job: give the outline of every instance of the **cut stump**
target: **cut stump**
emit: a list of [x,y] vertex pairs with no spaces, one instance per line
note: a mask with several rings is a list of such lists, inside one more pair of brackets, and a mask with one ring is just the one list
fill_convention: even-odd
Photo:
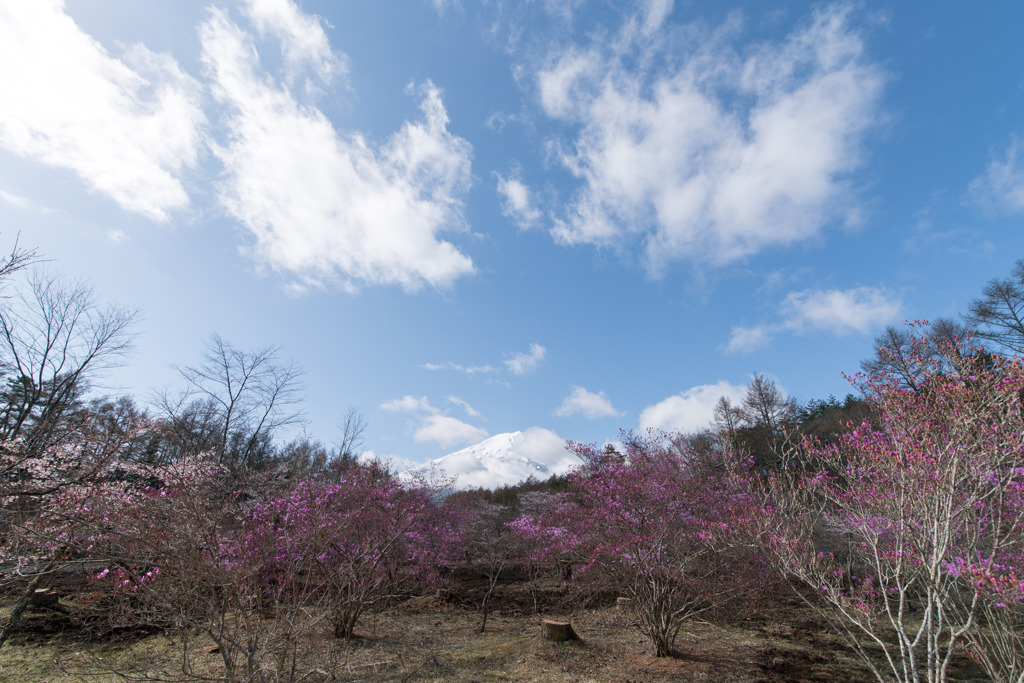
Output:
[[617,611],[632,611],[634,606],[633,600],[629,598],[623,597],[618,597],[616,601],[616,607]]
[[564,642],[572,640],[579,640],[579,636],[575,632],[570,622],[560,622],[549,620],[543,620],[542,625],[542,634],[544,638],[556,642]]
[[58,604],[59,598],[58,594],[52,589],[48,588],[36,589],[32,595],[30,604],[35,607],[48,607]]

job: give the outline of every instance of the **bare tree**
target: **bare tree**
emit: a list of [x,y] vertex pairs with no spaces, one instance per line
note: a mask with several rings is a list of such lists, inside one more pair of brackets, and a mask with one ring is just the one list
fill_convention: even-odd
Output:
[[358,455],[357,451],[362,448],[365,431],[368,426],[368,422],[358,409],[354,407],[348,408],[342,421],[339,425],[342,430],[342,435],[338,443],[338,453],[343,457],[354,457]]
[[[799,408],[797,402],[776,385],[774,381],[761,374],[755,374],[748,385],[742,402],[734,403],[726,397],[721,397],[714,407],[714,440],[718,440],[720,446],[727,445],[729,449],[735,449],[753,457],[757,466],[763,469],[767,467],[777,468],[784,465],[789,456],[789,437],[787,430],[795,423]],[[690,446],[702,445],[695,440]]]
[[713,415],[714,417],[713,423],[714,427],[719,431],[731,436],[744,424],[744,415],[743,410],[740,406],[734,405],[728,397],[723,396],[715,403]]
[[747,421],[751,424],[764,427],[771,433],[776,433],[795,418],[797,411],[797,403],[789,397],[770,379],[760,374],[755,374],[748,385],[743,402],[743,408]]
[[879,373],[887,371],[893,376],[899,378],[904,385],[910,388],[916,387],[918,371],[916,366],[910,359],[910,347],[913,338],[908,327],[900,327],[889,325],[874,339],[874,356],[861,362],[861,369],[868,374]]
[[462,543],[472,560],[474,568],[488,583],[481,603],[482,619],[479,632],[484,633],[488,618],[490,601],[502,572],[513,561],[515,554],[515,543],[514,534],[508,529],[508,524],[511,520],[511,509],[507,506],[493,504],[480,500],[474,509],[469,511],[466,527],[463,531]]
[[158,397],[162,409],[168,417],[171,431],[184,454],[193,454],[201,450],[213,450],[219,462],[237,468],[255,465],[267,452],[271,438],[278,429],[300,422],[301,414],[295,407],[299,400],[301,370],[293,363],[284,363],[279,360],[280,347],[269,346],[253,351],[246,351],[235,347],[215,334],[207,342],[202,364],[178,369],[186,387],[176,397],[167,392]]
[[927,358],[947,365],[960,359],[964,349],[964,341],[973,334],[972,330],[957,321],[947,318],[939,318],[933,321],[908,324],[898,327],[890,325],[875,339],[873,357],[861,362],[861,370],[867,375],[886,374],[896,379],[907,388],[918,392],[924,370],[920,359]]
[[[0,308],[0,350],[5,383],[0,410],[0,439],[23,438],[26,453],[30,454],[43,447],[60,427],[61,422],[89,387],[89,381],[103,371],[117,364],[130,348],[134,339],[131,329],[138,315],[138,311],[116,306],[102,307],[96,302],[92,288],[83,282],[74,282],[44,271],[34,271],[25,286],[17,290],[11,302]],[[8,265],[17,259],[16,253],[7,260]]]
[[38,260],[38,256],[36,250],[26,250],[19,247],[17,239],[11,250],[10,254],[0,259],[0,282],[29,265]]
[[1003,279],[995,278],[989,281],[983,289],[981,298],[972,300],[969,306],[969,313],[963,317],[969,325],[978,329],[978,336],[1012,351],[1017,352],[1024,350],[1024,259],[1020,259],[1015,264],[1010,278]]

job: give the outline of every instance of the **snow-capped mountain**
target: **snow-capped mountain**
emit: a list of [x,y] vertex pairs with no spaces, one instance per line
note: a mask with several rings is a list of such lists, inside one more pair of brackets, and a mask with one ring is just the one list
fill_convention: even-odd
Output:
[[454,488],[494,488],[508,484],[516,484],[532,476],[542,481],[556,474],[564,474],[580,463],[579,459],[565,448],[565,441],[555,433],[545,429],[535,427],[522,431],[498,434],[476,444],[428,462],[413,469],[409,473],[426,473],[433,469],[455,479]]

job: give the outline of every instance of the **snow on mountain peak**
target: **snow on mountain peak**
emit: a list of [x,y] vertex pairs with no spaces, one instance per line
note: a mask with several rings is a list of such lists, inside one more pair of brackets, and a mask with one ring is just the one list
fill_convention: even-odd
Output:
[[542,480],[556,474],[563,474],[580,464],[579,458],[565,448],[565,441],[552,431],[537,427],[525,430],[498,434],[471,446],[428,462],[413,471],[425,472],[433,468],[455,478],[454,488],[492,488],[519,483],[531,476]]

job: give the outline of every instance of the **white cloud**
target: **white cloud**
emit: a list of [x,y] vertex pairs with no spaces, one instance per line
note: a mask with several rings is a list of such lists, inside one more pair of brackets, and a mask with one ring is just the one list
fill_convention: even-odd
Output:
[[0,199],[2,199],[6,202],[20,208],[28,208],[30,204],[29,200],[22,196],[10,193],[0,189]]
[[767,346],[773,339],[779,326],[771,326],[765,325],[747,328],[740,326],[733,327],[730,333],[730,337],[725,349],[725,353],[747,353]]
[[283,60],[291,77],[307,66],[313,69],[322,80],[329,82],[337,75],[347,73],[346,59],[332,51],[326,34],[319,18],[302,13],[296,4],[290,0],[244,0],[245,10],[260,35],[271,35],[280,40]]
[[788,328],[800,331],[808,329],[828,331],[839,336],[852,332],[864,334],[898,319],[902,306],[899,299],[886,290],[872,287],[859,287],[847,290],[806,290],[789,294],[783,304],[783,310]]
[[[440,410],[431,404],[427,397],[418,397],[406,395],[399,399],[394,399],[381,404],[382,409],[392,412],[403,412],[416,414],[419,421],[413,435],[415,440],[421,442],[434,442],[445,448],[471,443],[485,438],[489,435],[486,430],[446,415]],[[468,403],[457,397],[449,396],[448,401],[463,408],[470,416],[479,417],[480,413],[473,409]]]
[[898,296],[882,288],[859,287],[846,290],[805,290],[788,294],[780,306],[783,319],[776,323],[752,327],[733,327],[726,348],[726,353],[748,352],[768,345],[777,334],[784,331],[801,333],[818,330],[841,336],[852,332],[865,334],[899,319],[903,304]]
[[714,406],[723,396],[734,402],[742,401],[747,387],[732,385],[724,380],[717,383],[697,386],[676,395],[668,397],[660,402],[645,408],[640,415],[640,430],[651,429],[669,431],[694,432],[710,427],[714,417]]
[[429,82],[418,89],[424,120],[406,124],[384,144],[375,148],[358,133],[339,133],[319,109],[297,102],[287,88],[277,86],[260,68],[251,38],[215,8],[200,29],[204,61],[213,82],[214,97],[229,107],[229,142],[216,150],[226,170],[219,188],[221,202],[256,238],[250,252],[259,263],[294,274],[302,281],[338,280],[347,289],[360,284],[398,284],[411,292],[425,285],[446,287],[475,269],[470,258],[436,235],[445,229],[465,229],[461,198],[470,185],[471,145],[448,131],[448,118],[439,89]]
[[538,427],[532,427],[523,431],[521,440],[515,445],[512,451],[514,455],[537,462],[560,474],[567,472],[572,467],[578,466],[580,462],[577,456],[566,449],[566,441],[556,433],[550,430]]
[[399,399],[394,399],[381,404],[382,409],[393,412],[421,412],[434,413],[439,412],[430,403],[426,397],[415,397],[410,395],[406,395]]
[[385,468],[391,472],[400,473],[415,469],[419,467],[419,463],[390,454],[378,454],[372,450],[364,450],[356,457],[359,462],[367,465],[376,463]]
[[969,188],[969,196],[988,210],[999,210],[1012,213],[1024,212],[1024,159],[1020,159],[1024,152],[1024,144],[1015,139],[1008,149],[1003,160],[992,160],[983,175],[973,181]]
[[586,82],[596,80],[600,70],[600,56],[595,52],[587,52],[571,47],[556,57],[554,66],[540,72],[537,77],[538,88],[542,106],[549,116],[569,118],[583,117],[587,114],[574,108],[578,103],[592,99],[592,95],[583,89]]
[[520,229],[527,229],[534,226],[540,221],[541,213],[532,203],[529,189],[521,180],[518,173],[514,172],[511,176],[507,177],[497,174],[497,189],[502,198],[502,212],[506,217],[515,222]]
[[581,415],[589,419],[595,419],[605,417],[621,416],[622,414],[615,410],[612,404],[603,391],[598,392],[597,394],[587,391],[584,387],[574,386],[570,395],[566,397],[556,410],[555,415],[561,417],[568,417],[574,415]]
[[687,53],[678,52],[681,41],[669,39],[665,22],[671,3],[649,2],[644,15],[628,20],[618,38],[588,47],[572,46],[556,49],[535,77],[541,104],[547,116],[563,120],[577,131],[571,145],[555,145],[560,163],[581,181],[580,189],[550,232],[560,244],[621,244],[638,238],[645,244],[648,267],[656,273],[672,260],[690,258],[722,264],[776,245],[785,245],[815,236],[827,222],[854,214],[846,179],[860,164],[863,135],[878,119],[877,106],[884,79],[879,69],[865,60],[863,40],[850,26],[848,7],[819,8],[808,24],[781,43],[766,43],[742,53],[730,45],[733,27],[727,26]]
[[452,370],[465,373],[471,376],[477,374],[489,374],[497,371],[497,368],[490,365],[466,366],[452,362],[442,363],[443,364],[433,363],[424,363],[421,367],[430,371],[447,370]]
[[[532,343],[528,353],[518,352],[505,353],[506,357],[503,363],[507,372],[519,375],[523,375],[535,369],[544,358],[547,350],[539,344]],[[428,371],[452,370],[472,376],[478,374],[491,374],[499,372],[500,368],[489,364],[469,366],[449,361],[445,363],[426,363],[420,366]]]
[[414,433],[414,439],[419,442],[433,442],[445,448],[470,444],[488,438],[488,432],[484,429],[445,415],[432,415],[425,418],[422,424]]
[[504,361],[507,369],[514,374],[523,375],[535,369],[539,363],[543,360],[546,354],[546,348],[536,343],[531,343],[529,353],[517,352],[512,353],[510,358]]
[[197,164],[205,119],[199,103],[200,88],[169,55],[153,53],[140,44],[126,50],[121,60],[113,57],[66,14],[62,0],[37,0],[5,3],[0,12],[0,128],[0,145],[20,156],[74,172],[92,189],[109,197],[121,207],[160,222],[168,220],[168,212],[186,207],[190,200],[180,178],[183,171]]
[[459,406],[471,417],[481,417],[481,413],[473,408],[469,403],[459,397],[449,396],[448,399],[449,402]]

